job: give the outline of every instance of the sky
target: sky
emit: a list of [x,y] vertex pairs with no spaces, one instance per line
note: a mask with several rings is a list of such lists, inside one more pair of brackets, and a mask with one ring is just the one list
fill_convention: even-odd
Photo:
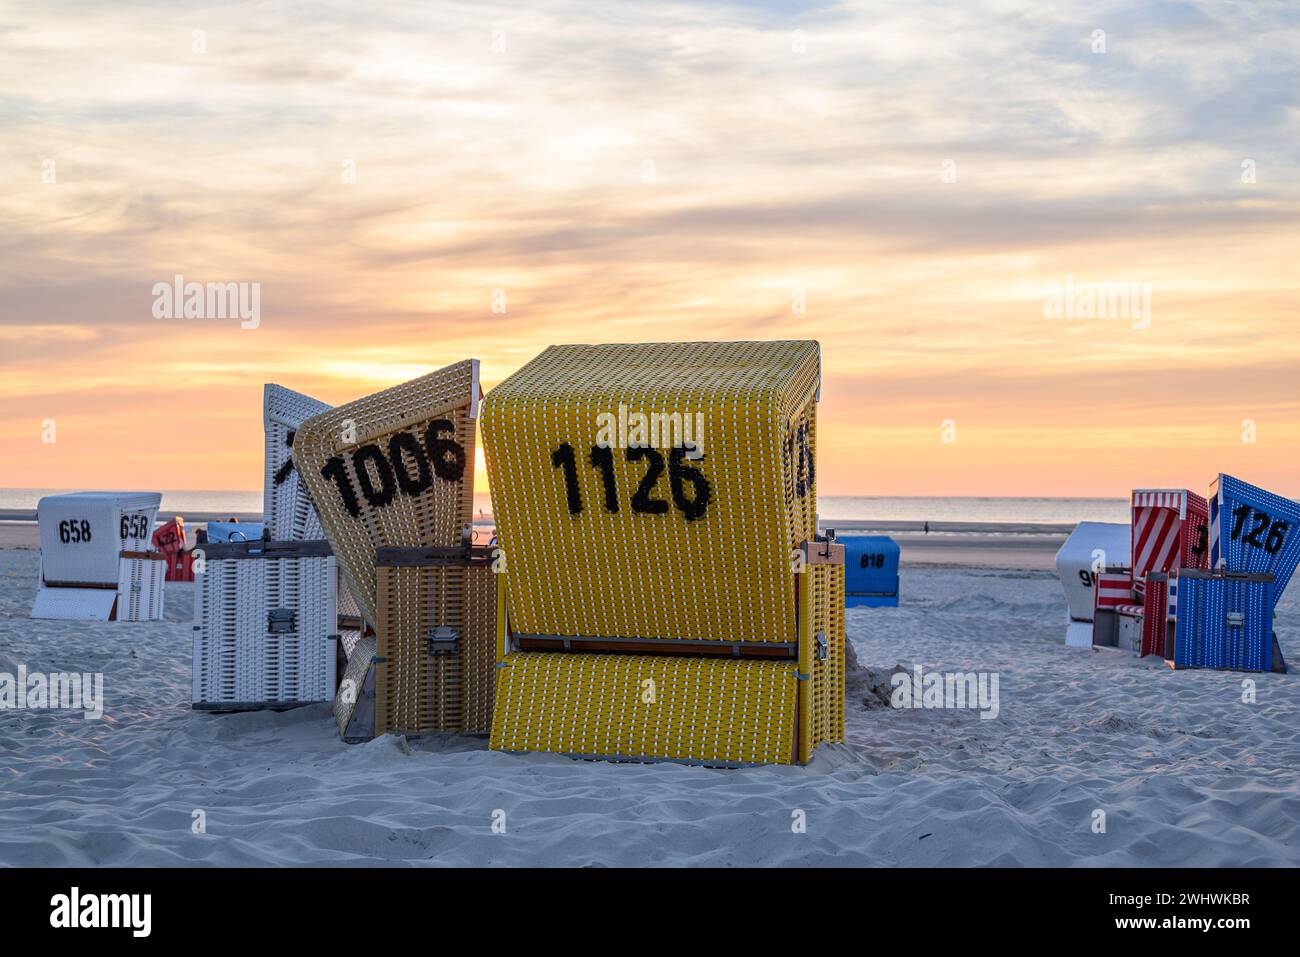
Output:
[[[257,489],[262,483],[261,389],[270,380],[339,404],[472,355],[490,388],[551,343],[814,338],[822,344],[818,488],[822,495],[1123,496],[1132,486],[1204,488],[1221,470],[1293,496],[1300,481],[1300,8],[1274,3],[658,3],[137,3],[0,3],[0,487]],[[256,283],[258,321],[171,314],[154,291],[179,275],[195,283]]]

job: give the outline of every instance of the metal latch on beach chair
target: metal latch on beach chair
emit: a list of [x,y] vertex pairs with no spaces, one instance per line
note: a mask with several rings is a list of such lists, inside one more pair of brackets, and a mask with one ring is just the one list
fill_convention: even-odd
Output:
[[816,633],[815,639],[817,644],[817,656],[818,660],[827,660],[829,653],[829,645],[827,636],[825,632],[821,631]]
[[1226,623],[1228,628],[1243,628],[1245,624],[1245,615],[1241,612],[1228,612],[1226,616]]
[[269,634],[288,634],[296,632],[296,612],[291,609],[270,609],[268,613],[268,619],[267,630]]
[[449,655],[459,653],[459,630],[449,627],[439,626],[431,629],[427,636],[428,655]]

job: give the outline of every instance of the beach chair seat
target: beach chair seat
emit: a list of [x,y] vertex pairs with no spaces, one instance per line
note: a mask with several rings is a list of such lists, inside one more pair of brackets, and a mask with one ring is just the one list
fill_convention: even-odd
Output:
[[31,614],[32,618],[135,621],[162,619],[167,560],[151,544],[161,498],[160,493],[90,492],[45,496],[38,502],[38,530],[41,548],[40,581]]
[[1173,628],[1166,642],[1163,655],[1170,667],[1176,669],[1204,668],[1264,672],[1285,672],[1287,667],[1273,630],[1276,581],[1272,573],[1232,572],[1218,570],[1184,569],[1172,573],[1171,581],[1176,581]]
[[[1108,568],[1119,571],[1123,557],[1130,552],[1130,525],[1094,522],[1079,522],[1056,555],[1055,566],[1067,599],[1068,617],[1066,636],[1066,646],[1088,647],[1093,644],[1092,635],[1095,609],[1097,605],[1096,575]],[[1126,592],[1131,589],[1126,579],[1125,586]]]
[[482,601],[488,601],[487,615],[495,616],[496,602],[486,589],[468,586],[481,580],[462,568],[455,574],[409,566],[382,572],[394,584],[380,613],[380,549],[462,549],[469,541],[472,520],[476,423],[481,396],[478,360],[465,360],[406,383],[313,415],[296,428],[291,451],[294,469],[301,478],[354,596],[360,620],[374,628],[374,635],[360,638],[349,658],[336,703],[336,717],[344,740],[361,740],[371,734],[463,730],[483,724],[473,711],[465,711],[466,687],[490,680],[494,659],[485,664],[487,676],[479,674],[480,660],[467,651],[454,675],[441,653],[452,645],[438,646],[438,661],[427,660],[431,627],[451,629],[466,650]]
[[202,567],[196,577],[193,652],[192,708],[206,711],[280,710],[333,699],[337,688],[338,626],[337,611],[338,569],[327,542],[282,542],[256,541],[248,543],[207,544],[202,550]]
[[482,430],[493,495],[494,521],[506,569],[498,578],[500,656],[490,748],[509,751],[538,750],[621,760],[672,760],[721,765],[806,762],[820,742],[843,740],[844,545],[816,537],[816,408],[820,370],[815,342],[697,342],[550,347],[493,390],[484,401]]
[[1098,647],[1119,647],[1120,616],[1130,617],[1134,607],[1133,596],[1133,580],[1128,568],[1105,569],[1093,576],[1094,600],[1093,620],[1091,627],[1091,645]]

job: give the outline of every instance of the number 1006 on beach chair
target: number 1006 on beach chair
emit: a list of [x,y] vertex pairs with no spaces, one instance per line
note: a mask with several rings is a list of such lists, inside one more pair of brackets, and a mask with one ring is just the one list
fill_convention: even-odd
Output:
[[820,372],[818,343],[805,341],[551,346],[486,397],[481,425],[505,570],[499,577],[498,672],[490,747],[631,760],[675,760],[721,766],[806,762],[819,742],[843,740],[844,546],[816,538],[816,410]]

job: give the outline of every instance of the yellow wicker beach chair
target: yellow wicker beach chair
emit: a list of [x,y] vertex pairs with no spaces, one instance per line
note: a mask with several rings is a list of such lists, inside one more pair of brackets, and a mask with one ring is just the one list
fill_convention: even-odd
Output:
[[[385,660],[405,663],[427,646],[427,634],[405,624],[405,577],[420,578],[419,572],[389,574],[394,585],[383,608],[377,585],[377,556],[380,549],[458,549],[468,545],[472,512],[475,427],[481,395],[477,360],[465,360],[404,384],[312,416],[297,429],[292,448],[293,462],[309,493],[329,542],[353,589],[362,618],[376,628],[374,639],[360,638],[350,656],[335,706],[341,734],[348,740],[364,739],[373,733],[455,729],[457,722],[436,718],[438,695],[461,696],[460,675],[446,684],[420,685],[405,668],[383,667]],[[463,583],[468,572],[462,566],[460,586],[445,586],[434,573],[419,591],[430,623],[463,631],[472,594]],[[495,599],[488,595],[489,614],[495,614]],[[372,706],[379,709],[370,715],[357,712]]]
[[820,354],[815,341],[552,346],[492,391],[484,402],[482,425],[497,533],[505,558],[498,637],[499,671],[490,746],[504,751],[538,750],[636,760],[669,759],[723,766],[806,761],[819,742],[843,740],[843,548],[816,538],[815,433]]

